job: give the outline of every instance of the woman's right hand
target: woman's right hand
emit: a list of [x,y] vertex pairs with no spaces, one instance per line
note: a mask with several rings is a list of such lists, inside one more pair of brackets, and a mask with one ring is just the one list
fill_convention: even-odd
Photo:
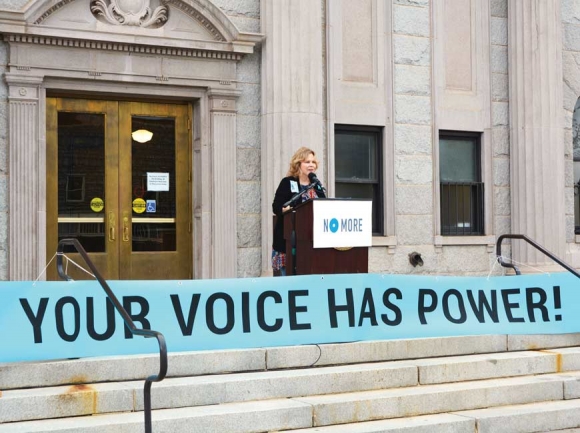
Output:
[[291,209],[291,207],[289,206],[285,206],[287,207],[283,207],[282,210],[283,213]]

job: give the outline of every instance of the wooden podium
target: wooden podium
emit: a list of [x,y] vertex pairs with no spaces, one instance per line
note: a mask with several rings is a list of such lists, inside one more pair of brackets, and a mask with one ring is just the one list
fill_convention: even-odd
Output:
[[[314,248],[314,233],[313,226],[314,214],[313,210],[315,201],[339,201],[341,206],[353,205],[357,200],[339,199],[313,199],[302,203],[284,214],[284,237],[286,241],[286,275],[332,274],[353,273],[368,273],[368,246],[351,247],[347,245],[331,248]],[[295,259],[296,263],[294,269],[294,257],[292,253],[293,245],[293,235],[295,239]]]

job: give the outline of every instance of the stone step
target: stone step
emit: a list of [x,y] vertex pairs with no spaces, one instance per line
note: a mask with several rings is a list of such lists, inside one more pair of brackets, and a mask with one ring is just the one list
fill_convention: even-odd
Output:
[[[309,405],[287,399],[252,402],[235,403],[189,408],[158,410],[152,412],[153,429],[155,433],[163,432],[180,433],[252,433],[308,427],[312,425],[312,411]],[[69,418],[0,424],[0,433],[141,433],[145,430],[143,412],[133,412]]]
[[[516,336],[496,335],[376,341],[336,344],[313,345],[237,350],[169,353],[168,377],[178,377],[248,371],[259,371],[300,367],[319,366],[440,357],[471,354],[493,353],[517,350],[537,350],[543,348],[564,347],[580,344],[578,333],[552,336]],[[101,357],[40,362],[0,363],[0,390],[24,388],[134,380],[141,380],[157,372],[159,360],[157,355],[137,355],[133,356]],[[570,356],[580,352],[580,348],[572,347],[569,352],[562,352],[563,356]],[[575,366],[567,369],[580,369],[580,357]],[[565,370],[566,359],[562,359]]]
[[[168,377],[177,377],[238,372],[310,367],[436,357],[501,352],[508,351],[507,335],[474,336],[375,341],[348,343],[263,348],[259,349],[190,352],[170,353],[168,363]],[[158,371],[159,359],[158,355],[136,355],[134,356],[99,357],[70,360],[58,360],[41,362],[0,363],[0,390],[119,381],[142,380]]]
[[[423,360],[357,364],[317,368],[199,376],[179,378],[169,378],[152,386],[152,408],[157,409],[207,405],[243,401],[385,389],[442,383],[527,375],[558,373],[559,361],[558,354],[541,352],[512,352],[505,353],[448,357]],[[26,420],[143,410],[143,381],[89,384],[34,389],[6,390],[0,401],[0,423]]]
[[580,426],[580,400],[574,399],[556,402],[547,402],[532,404],[508,406],[460,412],[458,415],[477,420],[477,433],[526,433],[551,432]]
[[[510,352],[425,359],[405,361],[417,365],[420,385],[448,383],[486,379],[562,372],[562,356],[556,351],[530,351],[526,352]],[[580,363],[580,350],[576,352],[571,352],[566,355],[568,360],[577,359]]]
[[[492,407],[564,399],[564,383],[577,381],[577,375],[556,374],[554,375],[526,376],[514,378],[485,380],[447,384],[429,385],[406,388],[315,396],[296,398],[295,400],[311,405],[313,409],[314,426],[320,426],[361,422],[380,419],[398,418]],[[569,391],[568,398],[578,398],[573,387]]]
[[580,433],[580,428],[574,428],[572,429],[556,430],[541,432],[542,433]]
[[[336,393],[417,385],[417,367],[402,361],[382,363],[376,363],[307,369],[176,378],[170,378],[152,386],[152,408],[158,409],[208,405],[233,402],[301,396],[322,393]],[[143,410],[143,381],[137,382],[106,383],[5,391],[0,401],[0,423],[27,420]]]
[[[580,428],[580,399],[551,401],[488,408],[393,419],[369,421],[321,427],[311,427],[317,419],[312,407],[295,399],[277,399],[273,400],[233,403],[202,407],[159,410],[153,411],[153,431],[177,433],[252,433],[265,432],[306,433],[541,433],[553,432],[576,433]],[[94,416],[0,424],[0,433],[141,433],[143,429],[143,413],[120,413]]]
[[439,414],[431,415],[373,421],[361,422],[354,424],[346,424],[290,430],[285,430],[284,433],[477,433],[475,426],[475,420],[452,414]]
[[375,421],[291,430],[285,430],[284,433],[549,433],[580,433],[580,399],[506,406],[450,413]]

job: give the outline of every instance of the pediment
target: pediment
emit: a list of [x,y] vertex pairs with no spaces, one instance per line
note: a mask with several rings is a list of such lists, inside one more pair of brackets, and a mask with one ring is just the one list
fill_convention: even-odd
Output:
[[[29,7],[21,13],[21,31],[16,32],[8,31],[14,41],[14,33],[43,37],[83,40],[85,44],[90,41],[106,42],[179,49],[201,49],[211,51],[233,52],[242,54],[252,52],[254,44],[262,39],[261,35],[240,32],[227,16],[209,0],[43,0],[39,2],[29,2]],[[9,17],[14,19],[15,13]],[[0,11],[0,20],[3,18]]]

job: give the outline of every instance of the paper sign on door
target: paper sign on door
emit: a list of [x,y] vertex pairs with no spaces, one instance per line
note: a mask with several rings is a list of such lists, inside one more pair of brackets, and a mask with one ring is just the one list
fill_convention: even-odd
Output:
[[147,172],[147,191],[169,191],[169,173],[165,173]]

